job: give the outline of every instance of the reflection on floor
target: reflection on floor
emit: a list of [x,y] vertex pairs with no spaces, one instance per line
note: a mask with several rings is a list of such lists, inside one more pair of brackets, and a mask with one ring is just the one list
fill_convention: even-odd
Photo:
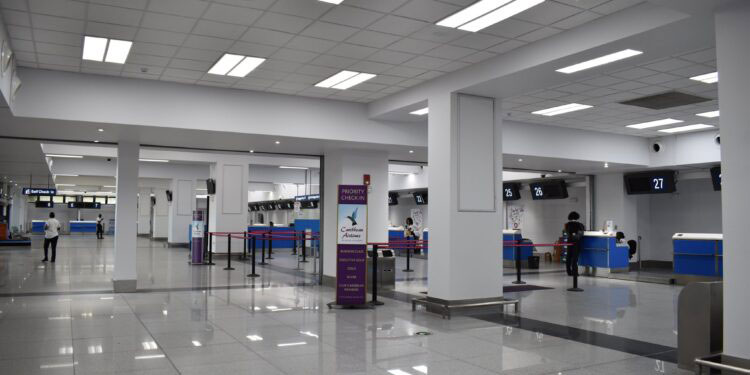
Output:
[[[314,285],[315,277],[309,272],[294,271],[297,262],[288,253],[278,252],[270,267],[258,268],[262,278],[248,279],[249,263],[234,263],[235,271],[226,272],[219,267],[192,267],[187,264],[187,249],[163,247],[162,243],[138,238],[139,292],[131,294],[100,292],[111,290],[113,240],[65,236],[61,240],[57,264],[42,264],[38,240],[31,249],[0,249],[0,374],[208,374],[212,373],[287,374],[570,374],[683,374],[671,363],[475,318],[458,316],[449,321],[423,312],[412,313],[408,303],[385,298],[386,305],[373,310],[328,310],[324,304],[334,299],[333,289]],[[678,287],[597,279],[581,279],[585,293],[573,294],[562,291],[567,282],[564,273],[556,272],[522,276],[530,283],[556,289],[521,293],[523,317],[622,336],[674,346],[674,300]],[[398,283],[426,286],[426,264],[413,263],[423,271],[396,277],[408,279]],[[670,334],[668,338],[658,337],[658,331]],[[416,332],[432,333],[423,337]],[[404,266],[399,258],[398,270]]]

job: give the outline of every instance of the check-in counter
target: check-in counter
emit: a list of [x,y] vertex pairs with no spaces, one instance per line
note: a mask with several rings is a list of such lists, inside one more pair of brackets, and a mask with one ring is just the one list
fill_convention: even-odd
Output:
[[44,227],[46,223],[46,220],[32,220],[31,232],[34,234],[43,234],[45,230]]
[[528,258],[533,254],[533,247],[529,246],[517,247],[512,244],[519,244],[522,238],[521,230],[515,229],[503,229],[503,267],[515,267],[516,252],[517,248],[520,250],[520,258],[523,266],[528,263]]
[[[404,241],[404,228],[401,226],[396,227],[391,225],[388,229],[389,242],[394,241]],[[422,231],[420,240],[429,241],[429,229],[425,227]],[[428,251],[428,244],[421,244],[421,254],[417,255],[417,257],[423,257],[427,255]],[[400,255],[401,251],[400,250],[396,252]]]
[[723,234],[699,233],[677,233],[672,236],[673,242],[673,270],[678,283],[682,284],[692,281],[720,280],[723,275]]
[[590,231],[585,231],[578,262],[579,266],[587,267],[585,273],[594,276],[605,276],[613,272],[629,272],[629,248],[627,244],[618,244],[614,232]]
[[295,241],[294,240],[295,235],[289,232],[295,231],[295,227],[273,225],[275,226],[272,228],[267,225],[259,225],[255,224],[257,225],[248,226],[247,231],[258,232],[258,231],[265,232],[271,231],[270,232],[274,233],[273,238],[273,249],[293,249]]
[[72,221],[72,219],[69,223],[69,230],[71,234],[76,233],[96,233],[96,221]]

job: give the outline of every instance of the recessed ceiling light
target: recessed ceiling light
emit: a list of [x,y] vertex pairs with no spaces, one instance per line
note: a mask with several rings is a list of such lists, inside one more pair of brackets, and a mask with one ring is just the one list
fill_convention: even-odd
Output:
[[53,174],[53,177],[59,177],[57,176],[68,177],[79,177],[79,175],[75,174]]
[[427,115],[429,112],[429,108],[427,107],[420,109],[410,112],[410,114],[420,116]]
[[99,143],[101,141],[97,140],[92,141],[95,143]]
[[345,0],[317,0],[319,1],[332,4],[336,4],[336,5],[340,4]]
[[645,129],[649,128],[656,127],[678,123],[682,123],[684,121],[669,118],[665,119],[647,122],[629,125],[625,126],[634,129]]
[[296,169],[303,170],[307,170],[310,168],[305,167],[287,166],[279,166],[280,169]]
[[694,125],[689,125],[672,128],[658,130],[661,132],[668,133],[675,133],[706,129],[713,128],[715,127],[713,125],[701,124],[692,124]]
[[414,150],[409,150],[409,153],[412,154],[414,153]]
[[557,72],[569,74],[584,70],[618,61],[623,59],[642,54],[642,52],[640,51],[630,49],[626,49],[621,51],[610,54],[576,64],[556,70]]
[[275,144],[278,145],[282,142],[279,141],[275,141]]
[[144,162],[152,162],[161,163],[165,163],[169,162],[169,160],[161,159],[148,159],[140,158],[139,161]]
[[249,150],[250,153],[254,153],[255,151],[251,149],[252,150]]
[[73,187],[77,185],[73,184],[54,184],[57,186],[68,187]]
[[110,185],[105,185],[101,187],[105,188],[116,188],[116,186]]
[[345,90],[366,81],[375,77],[375,74],[357,72],[344,70],[316,84],[316,87],[337,89],[341,90]]
[[234,77],[245,77],[256,68],[263,63],[267,59],[255,57],[248,57],[240,55],[225,53],[213,66],[208,72],[209,74],[218,75],[226,75]]
[[79,159],[84,157],[80,155],[72,155],[54,154],[46,154],[47,157],[67,158],[72,158]]
[[531,113],[534,114],[546,116],[553,116],[570,112],[577,111],[593,107],[591,105],[587,105],[574,103],[564,105],[550,108],[533,112]]
[[604,168],[609,168],[609,166],[607,162],[604,163]]
[[712,111],[701,113],[696,114],[696,116],[704,117],[708,118],[712,118],[719,117],[720,115],[720,111],[718,110],[714,111]]
[[111,63],[124,64],[126,61],[133,43],[132,41],[116,40],[109,40],[109,45],[105,59],[105,62]]
[[557,171],[558,173],[562,173],[563,171],[559,169]]
[[437,25],[442,26],[461,29],[466,31],[475,32],[507,19],[528,9],[544,2],[545,0],[482,0],[438,22]]
[[711,72],[713,73],[709,73],[692,77],[689,79],[694,80],[709,84],[715,83],[719,80],[718,76],[718,72]]
[[105,130],[101,128],[100,129],[99,127],[98,132],[102,132]]
[[101,62],[104,58],[108,41],[108,38],[101,38],[97,37],[85,36],[84,38],[84,42],[82,59],[86,60],[97,61]]
[[120,40],[89,36],[85,36],[83,50],[82,59],[86,60],[111,63],[124,64],[126,61],[133,43],[132,41]]
[[520,158],[519,157],[518,162],[523,162],[523,160],[524,159]]

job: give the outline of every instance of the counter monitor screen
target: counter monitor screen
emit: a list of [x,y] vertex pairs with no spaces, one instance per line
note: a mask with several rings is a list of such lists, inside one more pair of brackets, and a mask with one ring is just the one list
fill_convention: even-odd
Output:
[[675,172],[671,170],[664,170],[660,171],[654,171],[628,174],[624,176],[626,189],[628,194],[653,194],[672,193],[676,191],[675,180]]
[[565,180],[544,180],[546,181],[535,182],[530,184],[530,188],[533,200],[563,199],[569,198]]
[[427,205],[428,203],[428,197],[427,192],[414,192],[413,194],[415,201],[416,205]]
[[83,209],[101,209],[101,203],[97,202],[69,202],[68,204],[68,208]]
[[710,169],[711,178],[714,190],[717,191],[721,191],[722,182],[721,179],[722,178],[721,171],[721,167],[717,166]]
[[520,199],[520,184],[514,183],[503,183],[503,201],[509,201],[516,200]]
[[389,206],[396,205],[398,205],[398,193],[389,193],[388,196],[388,202]]

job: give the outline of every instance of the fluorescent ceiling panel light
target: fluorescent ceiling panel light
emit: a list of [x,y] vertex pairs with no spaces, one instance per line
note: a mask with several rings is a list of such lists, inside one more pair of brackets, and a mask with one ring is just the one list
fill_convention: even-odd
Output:
[[280,169],[296,169],[303,170],[307,170],[310,168],[304,167],[286,166],[279,166]]
[[71,155],[53,154],[46,154],[47,157],[67,158],[72,158],[79,159],[83,158],[83,156],[77,155]]
[[457,28],[459,29],[472,32],[476,32],[520,13],[526,10],[544,2],[546,0],[516,0],[511,3],[504,6],[459,27]]
[[364,73],[344,70],[314,85],[317,87],[338,89],[341,90],[345,90],[366,81],[375,77],[375,74]]
[[669,118],[665,119],[648,122],[636,124],[628,125],[626,127],[637,129],[644,129],[661,126],[669,125],[683,122],[682,120],[678,120]]
[[308,343],[304,342],[292,342],[290,343],[283,343],[277,344],[277,347],[285,347],[294,346],[305,345]]
[[79,175],[75,174],[54,174],[54,177],[62,176],[63,177],[79,177]]
[[562,73],[569,74],[588,69],[607,64],[641,54],[643,53],[640,51],[629,49],[617,52],[586,61],[563,68],[555,71]]
[[105,62],[112,63],[123,64],[126,62],[128,55],[133,43],[131,41],[117,40],[113,39],[109,41],[109,46],[106,55]]
[[56,184],[56,186],[69,187],[73,187],[77,185],[73,184]]
[[317,0],[319,1],[332,4],[336,4],[337,5],[342,3],[344,1],[342,0]]
[[396,175],[412,175],[412,173],[406,172],[389,172],[389,174]]
[[244,78],[245,77],[254,70],[266,60],[265,58],[251,57],[245,57],[239,64],[227,74],[228,76]]
[[82,59],[87,60],[100,62],[104,60],[105,53],[107,46],[108,39],[104,38],[85,36],[84,38],[84,42]]
[[712,111],[696,114],[696,116],[698,116],[708,118],[712,118],[719,117],[720,115],[720,111],[718,110],[714,111]]
[[226,75],[236,66],[244,59],[244,56],[232,54],[224,54],[219,61],[214,64],[212,68],[208,72],[209,74],[220,75]]
[[202,343],[201,342],[196,340],[192,340],[192,343],[194,347],[201,347],[202,345]]
[[692,124],[694,125],[689,125],[672,128],[658,130],[661,132],[668,133],[675,133],[706,129],[713,128],[715,127],[713,125],[701,124]]
[[137,360],[144,359],[152,359],[165,358],[165,355],[163,354],[158,354],[154,355],[148,355],[136,356],[133,358]]
[[257,335],[249,335],[245,337],[251,341],[263,341],[263,338],[261,336]]
[[565,113],[587,109],[592,107],[591,105],[587,105],[574,103],[564,105],[550,108],[533,112],[531,113],[534,114],[546,116],[553,116]]
[[116,186],[109,185],[105,185],[102,187],[107,188],[116,188]]
[[709,73],[692,77],[689,79],[699,81],[705,83],[710,84],[718,82],[719,78],[718,76],[718,72],[711,72],[713,73]]
[[413,366],[412,368],[417,371],[424,374],[428,374],[428,366],[424,365],[421,365],[417,366]]
[[445,18],[437,23],[437,25],[452,28],[456,28],[492,11],[510,2],[512,0],[481,0],[466,8]]
[[139,159],[139,161],[144,162],[152,162],[161,163],[165,163],[169,162],[169,160],[161,159]]
[[392,369],[387,372],[393,375],[412,375],[411,373],[404,371],[400,369]]
[[420,116],[427,115],[429,112],[429,108],[427,107],[425,108],[424,108],[410,112],[410,114]]
[[334,86],[332,88],[341,90],[345,90],[364,82],[373,78],[377,76],[375,74],[363,73],[359,73],[359,74],[350,79],[349,79]]

